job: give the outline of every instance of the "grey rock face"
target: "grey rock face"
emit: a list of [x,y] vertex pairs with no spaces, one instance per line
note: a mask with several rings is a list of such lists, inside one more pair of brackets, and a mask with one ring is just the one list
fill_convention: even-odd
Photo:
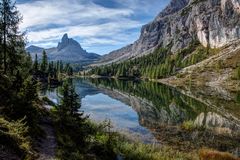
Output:
[[[94,61],[99,59],[100,57],[101,56],[94,53],[89,53],[81,47],[81,46],[78,42],[71,38],[68,38],[68,35],[66,34],[63,35],[61,42],[59,42],[57,47],[56,48],[46,49],[47,54],[49,59],[54,61],[61,60],[67,62],[73,62],[90,61]],[[38,54],[40,57],[44,49],[39,47],[33,46],[31,46],[27,48],[27,51],[31,53],[34,57],[35,54]]]
[[112,59],[120,61],[134,57],[138,57],[152,52],[156,47],[160,46],[164,47],[171,46],[171,51],[174,52],[186,47],[194,40],[199,40],[202,45],[206,47],[209,46],[212,48],[218,48],[228,44],[240,38],[240,0],[172,0],[170,4],[150,23],[142,27],[140,38],[133,44],[119,50],[111,52],[111,53],[105,56],[103,61],[110,63]]

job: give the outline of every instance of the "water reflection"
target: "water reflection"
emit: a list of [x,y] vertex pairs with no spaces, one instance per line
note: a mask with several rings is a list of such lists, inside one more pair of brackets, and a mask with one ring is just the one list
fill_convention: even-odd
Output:
[[[155,141],[155,137],[160,143],[171,145],[177,145],[178,149],[180,144],[184,151],[186,148],[191,149],[204,146],[225,150],[229,150],[233,152],[239,147],[240,143],[239,137],[234,137],[240,130],[240,123],[239,119],[240,105],[238,102],[238,96],[234,96],[223,92],[219,94],[212,90],[206,89],[194,89],[191,91],[180,91],[171,87],[157,83],[149,82],[122,81],[110,79],[73,79],[77,93],[81,96],[82,108],[86,114],[89,114],[92,119],[98,122],[110,118],[116,129],[132,134],[145,142],[150,142]],[[187,132],[181,129],[181,125],[187,121],[192,121],[195,125],[204,126],[216,133],[208,132],[201,132],[197,131],[192,133]],[[45,94],[56,102],[58,98],[56,91],[49,91]],[[228,96],[222,96],[223,94]]]

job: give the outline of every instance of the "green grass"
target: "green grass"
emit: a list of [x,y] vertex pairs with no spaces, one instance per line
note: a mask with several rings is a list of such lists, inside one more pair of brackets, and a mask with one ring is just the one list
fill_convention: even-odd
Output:
[[[118,133],[111,131],[111,125],[108,121],[98,125],[88,120],[82,124],[85,129],[79,132],[75,130],[71,133],[78,133],[80,137],[82,133],[83,134],[88,134],[87,138],[80,144],[73,141],[71,136],[69,136],[69,132],[57,132],[57,139],[58,143],[57,158],[60,159],[91,159],[109,160],[116,159],[117,156],[121,157],[125,160],[189,160],[198,159],[196,154],[186,153],[181,152],[174,150],[169,147],[161,147],[158,145],[144,144],[139,142],[135,142],[126,138],[126,137]],[[59,130],[59,128],[56,129]]]
[[123,141],[119,143],[118,148],[119,152],[122,156],[124,159],[129,160],[189,160],[198,159],[198,157],[197,156],[193,154],[185,153],[174,150],[169,147],[163,147],[151,145],[147,144],[137,143]]

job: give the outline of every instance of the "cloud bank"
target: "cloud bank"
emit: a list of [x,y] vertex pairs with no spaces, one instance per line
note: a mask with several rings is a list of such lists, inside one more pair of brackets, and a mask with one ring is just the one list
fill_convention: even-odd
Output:
[[23,17],[23,22],[20,26],[21,31],[27,31],[27,37],[30,45],[37,45],[43,47],[55,47],[64,33],[68,33],[70,37],[72,37],[80,42],[83,48],[89,50],[87,51],[103,54],[110,52],[111,50],[119,48],[127,44],[131,43],[138,38],[141,26],[149,21],[168,3],[164,0],[151,0],[152,2],[144,0],[59,0],[57,1],[53,0],[17,0],[17,6]]

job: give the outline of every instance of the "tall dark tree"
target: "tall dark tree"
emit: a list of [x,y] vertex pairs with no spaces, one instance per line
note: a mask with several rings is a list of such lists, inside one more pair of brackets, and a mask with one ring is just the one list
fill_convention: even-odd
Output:
[[79,96],[75,91],[73,84],[70,82],[65,82],[63,86],[62,93],[63,98],[62,99],[60,105],[58,109],[60,116],[63,122],[64,121],[65,121],[70,118],[70,119],[81,118],[81,117],[83,114],[79,112],[80,107],[81,107],[80,103]]
[[4,73],[7,73],[9,70],[12,75],[15,72],[13,71],[17,72],[17,68],[20,60],[17,56],[22,53],[24,52],[24,48],[25,44],[23,40],[23,35],[18,33],[18,28],[20,21],[21,23],[22,18],[19,13],[14,3],[10,0],[2,0],[0,3],[0,34],[0,38],[1,42],[0,43],[1,53],[3,56],[3,67]]
[[47,70],[48,63],[46,51],[44,50],[42,54],[42,58],[41,69],[42,72],[46,72]]
[[33,68],[33,69],[35,73],[38,69],[38,57],[36,53],[35,58]]

